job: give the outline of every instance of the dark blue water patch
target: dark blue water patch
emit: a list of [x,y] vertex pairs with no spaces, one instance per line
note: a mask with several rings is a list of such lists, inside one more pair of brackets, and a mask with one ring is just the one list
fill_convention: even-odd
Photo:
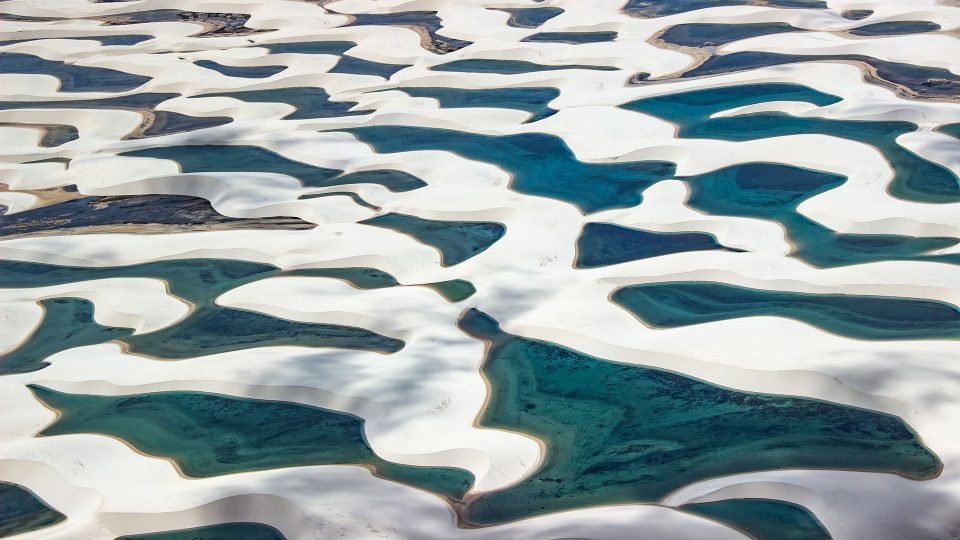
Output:
[[44,231],[61,233],[89,227],[120,226],[169,225],[172,232],[196,228],[203,230],[212,228],[289,229],[310,229],[316,225],[294,217],[238,218],[224,216],[216,211],[205,198],[170,195],[135,195],[131,196],[91,196],[77,198],[8,215],[0,215],[0,237],[19,235],[36,235]]
[[82,66],[70,64],[58,61],[48,60],[35,55],[18,53],[2,52],[0,56],[0,72],[7,74],[40,74],[54,76],[60,80],[59,91],[64,92],[120,92],[132,90],[149,82],[151,78],[106,68]]
[[55,108],[84,109],[117,109],[152,110],[159,104],[180,95],[173,93],[139,93],[108,98],[68,100],[38,101],[0,101],[0,109],[31,109],[42,108],[46,109]]
[[804,216],[797,211],[798,206],[814,196],[842,185],[847,177],[824,172],[777,164],[761,163],[749,163],[729,167],[696,176],[680,178],[690,186],[691,193],[686,203],[690,207],[709,214],[762,219],[778,222],[784,227],[787,238],[793,247],[791,255],[817,267],[834,267],[889,260],[916,260],[960,264],[960,255],[930,255],[932,251],[945,249],[956,245],[960,239],[948,237],[918,237],[882,234],[856,234],[840,233]]
[[526,433],[543,441],[545,450],[539,468],[517,484],[467,500],[464,516],[467,521],[486,525],[582,507],[657,501],[672,491],[704,479],[757,471],[808,468],[888,472],[914,478],[937,477],[943,464],[899,417],[807,398],[736,391],[668,371],[606,361],[552,343],[515,336],[502,331],[495,320],[473,309],[460,320],[462,330],[489,343],[481,369],[490,387],[488,401],[477,423],[482,427]]
[[890,36],[914,34],[939,31],[942,28],[938,24],[928,21],[892,21],[869,24],[852,29],[848,31],[851,34],[859,36]]
[[948,303],[923,299],[843,294],[822,294],[756,289],[716,282],[683,282],[679,281],[642,284],[623,287],[610,295],[613,301],[651,326],[659,328],[672,328],[751,316],[774,316],[790,318],[812,325],[829,332],[854,339],[875,340],[960,339],[960,309]]
[[960,139],[960,123],[956,123],[952,124],[948,124],[940,126],[935,130],[938,131],[959,139]]
[[334,73],[378,76],[389,80],[396,72],[411,66],[408,64],[395,64],[376,62],[346,55],[343,55],[341,59],[328,73]]
[[229,97],[246,102],[259,103],[284,103],[294,106],[296,110],[282,118],[292,120],[351,116],[367,114],[359,111],[355,112],[349,111],[358,103],[346,101],[333,101],[324,89],[316,87],[286,87],[264,90],[245,90],[202,94],[195,97]]
[[863,55],[797,55],[752,51],[744,51],[711,57],[698,66],[684,73],[681,77],[688,78],[723,74],[785,64],[805,62],[835,62],[840,61],[861,62],[872,67],[872,72],[865,73],[864,77],[867,82],[890,88],[896,91],[904,92],[914,98],[950,98],[960,95],[960,76],[947,69],[886,61]]
[[716,23],[688,23],[675,25],[668,28],[660,34],[659,39],[667,43],[680,46],[700,48],[710,46],[719,46],[736,41],[766,35],[792,32],[805,31],[786,23],[775,22],[773,23],[748,23],[738,24]]
[[715,237],[709,234],[696,232],[656,232],[624,227],[606,223],[586,223],[577,241],[577,253],[575,268],[590,268],[606,266],[665,255],[685,252],[711,250],[740,251],[728,248],[718,243]]
[[871,10],[859,9],[861,10],[846,10],[841,13],[842,17],[849,20],[861,20],[866,18],[875,13]]
[[711,114],[739,107],[770,101],[802,101],[821,106],[837,103],[840,99],[800,85],[776,83],[762,83],[707,89],[647,98],[622,105],[626,109],[656,116],[679,126],[678,136],[686,138],[702,138],[740,141],[799,134],[823,134],[857,141],[873,146],[882,152],[893,168],[895,175],[888,189],[890,194],[905,200],[930,203],[960,202],[960,179],[947,168],[922,158],[896,143],[896,137],[917,130],[916,124],[899,121],[860,121],[805,117],[797,117],[777,112],[759,113],[722,118],[710,118]]
[[[131,35],[107,35],[85,36],[50,38],[51,39],[82,39],[98,41],[102,46],[131,46],[153,38],[153,35],[130,34]],[[0,47],[13,44],[40,40],[46,38],[29,38],[27,39],[20,39],[0,41]]]
[[526,122],[534,122],[553,115],[556,111],[547,105],[560,95],[559,89],[551,87],[466,89],[443,87],[402,87],[398,89],[413,97],[424,97],[438,99],[442,108],[492,107],[522,110],[532,115]]
[[[0,283],[5,287],[37,287],[88,280],[121,277],[137,277],[161,279],[167,283],[170,293],[193,304],[194,310],[184,319],[169,327],[147,334],[130,335],[130,329],[102,328],[94,322],[86,324],[92,309],[85,300],[68,300],[65,306],[58,304],[57,319],[51,319],[49,332],[59,332],[90,345],[117,339],[125,342],[129,351],[169,359],[180,359],[261,346],[291,345],[369,350],[384,353],[397,352],[405,342],[363,329],[340,325],[304,323],[217,305],[213,300],[226,291],[257,280],[277,276],[333,277],[346,280],[359,288],[378,288],[398,285],[396,280],[386,272],[369,268],[306,269],[282,271],[271,265],[233,260],[207,259],[188,259],[155,262],[129,266],[98,268],[74,267],[12,261],[0,261]],[[38,363],[54,352],[81,345],[62,337],[55,340],[49,338],[28,346],[41,347],[40,352],[27,354],[23,347],[11,353],[19,355],[9,365],[29,365],[37,369],[43,368]],[[64,348],[50,351],[47,341]]]
[[521,40],[523,42],[538,42],[555,43],[578,44],[585,44],[615,41],[618,35],[615,31],[598,31],[596,32],[541,32],[526,37]]
[[582,65],[554,65],[538,64],[526,61],[487,59],[461,59],[429,67],[431,71],[454,72],[467,72],[501,74],[507,75],[569,69],[581,69],[605,71],[615,71],[620,69],[612,66]]
[[100,42],[102,46],[131,46],[154,38],[156,36],[150,35],[132,34],[134,35],[114,35],[90,36]]
[[17,484],[0,481],[0,499],[3,503],[0,507],[0,538],[4,538],[51,526],[66,520],[66,516],[49,506],[29,490]]
[[433,246],[441,252],[441,264],[448,267],[456,265],[475,256],[489,248],[505,234],[506,229],[501,223],[492,222],[450,221],[432,220],[404,214],[390,213],[365,220],[359,223],[386,228],[408,235],[421,242]]
[[44,127],[44,133],[40,143],[40,147],[56,147],[79,138],[79,133],[76,127],[69,125],[48,125]]
[[150,10],[130,12],[99,17],[104,26],[126,25],[156,22],[190,22],[203,24],[211,27],[192,36],[197,37],[202,37],[236,35],[248,35],[267,31],[269,30],[252,29],[244,25],[250,19],[250,14],[236,13],[218,13],[187,11],[176,9],[156,9]]
[[[132,330],[102,326],[93,319],[93,304],[84,299],[74,298],[41,299],[40,303],[44,310],[44,316],[39,325],[19,347],[0,356],[0,375],[37,371],[50,364],[44,360],[52,355],[71,348],[102,343],[112,340],[125,338],[132,334]],[[4,282],[3,286],[10,286]]]
[[378,183],[393,191],[406,191],[412,189],[412,184],[407,176],[387,174],[362,174],[344,175],[342,170],[320,167],[292,160],[261,147],[242,145],[188,145],[161,147],[127,152],[120,155],[136,157],[146,157],[173,160],[179,163],[182,173],[228,172],[263,172],[285,174],[299,179],[305,187],[325,187],[345,185],[359,181],[363,183]]
[[660,17],[702,9],[715,7],[749,5],[759,5],[769,7],[803,9],[827,9],[827,3],[821,0],[672,0],[668,1],[658,0],[628,0],[622,9],[624,13],[635,17],[646,18]]
[[232,66],[221,64],[217,62],[209,60],[200,60],[193,62],[198,66],[218,72],[226,76],[232,77],[253,78],[267,78],[277,74],[287,69],[287,66],[281,65],[251,66]]
[[154,110],[149,116],[145,123],[127,138],[132,139],[139,139],[177,133],[191,132],[203,129],[225,125],[233,121],[232,117],[227,116],[197,117],[175,112]]
[[259,523],[244,522],[242,523],[228,523],[185,529],[121,536],[114,540],[285,540],[284,536],[275,528]]
[[263,47],[269,50],[271,54],[324,54],[340,56],[350,49],[356,46],[357,42],[347,41],[309,41],[307,42],[297,42],[258,44],[254,47]]
[[678,508],[682,511],[707,518],[730,526],[757,540],[831,540],[832,536],[809,510],[801,506],[784,501],[767,499],[732,499],[705,503],[684,504]]
[[356,42],[348,41],[317,41],[315,42],[297,42],[260,45],[255,46],[268,48],[272,54],[323,54],[341,56],[340,60],[328,73],[332,73],[379,76],[388,79],[397,72],[411,65],[409,64],[396,64],[376,62],[346,55],[346,51],[356,46]]
[[443,29],[442,20],[435,11],[407,11],[405,12],[383,13],[373,14],[369,13],[357,14],[349,14],[352,20],[347,26],[381,26],[385,25],[413,27],[421,29],[429,38],[428,48],[436,53],[443,54],[461,49],[473,43],[445,36],[440,33]]
[[364,434],[364,420],[350,414],[296,403],[243,398],[200,392],[161,392],[132,395],[106,396],[62,393],[31,384],[30,388],[36,397],[61,413],[57,420],[41,432],[40,436],[80,433],[97,433],[119,438],[146,454],[173,459],[186,476],[195,478],[296,466],[354,464],[373,468],[379,476],[409,484],[455,499],[461,498],[473,483],[473,474],[461,469],[440,467],[420,467],[397,464],[379,458],[367,444]]
[[510,16],[507,22],[508,26],[520,28],[537,28],[547,21],[563,13],[563,9],[555,7],[539,7],[535,8],[488,8],[508,13]]
[[381,153],[388,153],[421,150],[443,150],[452,152],[472,160],[495,164],[512,174],[511,189],[522,193],[553,198],[574,204],[584,213],[635,206],[642,201],[641,192],[657,181],[673,177],[676,165],[663,161],[644,161],[624,163],[585,163],[577,160],[561,138],[552,135],[537,133],[502,136],[479,135],[453,130],[398,126],[373,126],[346,130]]

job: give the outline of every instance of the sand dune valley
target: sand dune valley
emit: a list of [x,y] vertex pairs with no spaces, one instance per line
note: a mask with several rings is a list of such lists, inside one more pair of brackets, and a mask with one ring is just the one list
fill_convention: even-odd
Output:
[[960,540],[960,4],[955,0],[0,0],[0,487],[0,538],[87,540],[523,540]]

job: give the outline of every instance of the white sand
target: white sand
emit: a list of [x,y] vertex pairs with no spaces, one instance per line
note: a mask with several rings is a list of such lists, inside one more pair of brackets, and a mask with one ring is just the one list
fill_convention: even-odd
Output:
[[[752,317],[666,330],[649,329],[607,298],[615,288],[638,282],[708,280],[773,290],[880,295],[933,299],[960,305],[960,276],[953,265],[913,262],[884,262],[817,270],[792,257],[782,227],[770,221],[703,214],[684,205],[689,188],[679,180],[664,181],[645,191],[643,205],[584,216],[570,203],[511,192],[507,171],[439,150],[381,154],[336,129],[364,125],[413,125],[496,135],[536,132],[559,135],[582,162],[676,161],[679,175],[694,175],[745,162],[767,161],[847,175],[847,183],[804,202],[800,213],[840,232],[960,237],[960,204],[918,204],[886,193],[894,172],[881,153],[867,145],[824,135],[802,135],[741,142],[677,139],[675,125],[615,107],[643,97],[736,84],[797,81],[844,99],[832,106],[775,102],[722,112],[718,116],[773,110],[810,118],[911,121],[923,129],[897,139],[904,148],[960,173],[960,142],[931,129],[960,121],[960,102],[910,100],[865,81],[857,66],[825,61],[627,88],[623,81],[640,70],[662,78],[692,65],[691,56],[646,41],[670,25],[692,22],[787,22],[812,32],[757,37],[723,46],[720,53],[748,50],[804,54],[855,54],[957,71],[957,10],[932,1],[829,1],[830,10],[719,7],[654,19],[635,19],[619,13],[622,0],[525,2],[426,0],[405,1],[341,0],[326,7],[342,14],[421,10],[440,11],[446,36],[476,42],[445,56],[426,51],[414,29],[381,26],[337,27],[348,19],[314,4],[284,0],[144,0],[133,3],[8,0],[0,13],[73,18],[54,22],[0,22],[5,39],[45,39],[0,47],[79,65],[119,69],[153,78],[136,92],[181,93],[158,110],[235,119],[228,125],[140,140],[121,140],[143,120],[136,111],[52,108],[0,111],[0,145],[0,202],[16,213],[42,203],[28,191],[74,185],[85,195],[179,194],[207,198],[218,212],[233,217],[294,216],[319,225],[304,231],[230,230],[149,236],[129,234],[51,236],[0,241],[0,258],[95,267],[184,258],[237,258],[290,268],[371,266],[389,272],[405,285],[467,278],[480,292],[454,305],[422,286],[362,291],[330,278],[270,278],[226,292],[217,303],[301,321],[352,324],[405,340],[407,346],[396,354],[290,347],[256,348],[171,362],[124,354],[115,343],[76,348],[54,355],[45,370],[0,378],[0,390],[16,413],[0,417],[0,479],[26,485],[70,519],[22,538],[98,538],[240,520],[272,524],[290,538],[672,538],[744,538],[732,529],[672,509],[686,502],[761,496],[796,502],[809,508],[837,539],[950,538],[959,525],[960,439],[957,434],[960,344],[944,340],[875,342],[842,338],[791,319]],[[530,436],[474,426],[487,392],[478,370],[484,346],[455,328],[457,317],[469,306],[486,311],[512,333],[556,342],[606,359],[672,370],[735,389],[807,396],[899,415],[945,463],[942,476],[923,483],[885,474],[799,470],[736,475],[688,485],[658,504],[579,509],[486,529],[456,529],[453,511],[439,497],[374,477],[360,467],[303,467],[186,480],[165,460],[143,456],[117,440],[95,435],[32,437],[54,418],[24,387],[33,382],[64,391],[109,395],[169,390],[192,390],[301,402],[364,417],[369,445],[384,459],[411,464],[463,467],[477,476],[474,493],[499,489],[532,473],[543,456]],[[176,323],[190,308],[153,279],[113,278],[45,288],[0,291],[0,351],[26,340],[42,317],[38,300],[75,296],[93,301],[97,322],[148,332]],[[253,144],[314,165],[353,171],[394,168],[422,177],[429,187],[400,194],[372,184],[315,189],[279,173],[181,173],[173,161],[118,156],[124,151],[182,144]],[[749,253],[705,252],[684,253],[589,270],[573,270],[575,241],[584,223],[601,222],[658,231],[702,231]],[[376,214],[339,196],[299,200],[302,194],[349,190],[387,211],[437,219],[502,221],[508,234],[486,252],[452,268],[441,267],[438,250],[393,231],[355,223]],[[409,97],[403,86],[443,86],[460,88],[555,87],[557,115],[528,125],[526,112],[503,109],[441,109],[435,99]],[[199,96],[207,92],[318,86],[370,115],[283,121],[291,105]],[[241,36],[193,37],[203,28],[187,21],[104,27],[82,18],[142,9],[250,13],[247,27],[278,30]],[[276,54],[252,45],[315,40],[356,41],[348,56],[411,66],[391,77],[331,73],[336,56]],[[464,58],[514,59],[543,64],[614,64],[620,71],[563,70],[507,75],[429,71],[429,66]],[[59,91],[55,77],[0,73],[2,100],[100,99],[118,94]],[[844,33],[865,23],[928,19],[944,29],[928,35],[864,38]],[[506,14],[486,7],[559,6],[566,11],[536,30],[509,27]],[[582,45],[517,42],[539,31],[617,31],[617,41]],[[229,77],[192,63],[208,59],[232,66],[285,65],[287,69],[264,80]],[[56,148],[39,147],[40,131],[28,124],[73,124],[81,136]],[[101,46],[89,36],[155,35],[134,47]],[[874,9],[864,22],[843,19],[844,9]],[[71,158],[70,166],[25,161]]]

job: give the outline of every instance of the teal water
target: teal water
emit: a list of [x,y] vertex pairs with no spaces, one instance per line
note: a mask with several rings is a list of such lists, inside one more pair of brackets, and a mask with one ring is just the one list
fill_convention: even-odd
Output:
[[718,46],[744,39],[766,35],[791,32],[804,31],[787,23],[775,22],[773,23],[747,23],[739,24],[717,23],[687,23],[671,26],[660,35],[661,40],[668,43],[681,46],[702,48],[708,46]]
[[146,277],[166,280],[171,294],[193,303],[194,309],[188,317],[174,325],[151,333],[131,335],[128,329],[103,328],[94,324],[62,323],[66,320],[83,322],[88,316],[82,307],[71,307],[49,323],[49,331],[55,336],[74,336],[56,341],[44,340],[13,352],[15,360],[9,360],[10,365],[43,368],[42,359],[51,354],[71,347],[101,343],[114,339],[122,340],[131,352],[171,359],[180,359],[261,346],[292,345],[370,350],[383,353],[397,352],[405,342],[364,329],[339,325],[306,323],[278,318],[255,312],[224,307],[214,303],[215,298],[228,290],[259,279],[276,276],[321,276],[345,279],[362,288],[376,288],[396,285],[396,280],[385,272],[367,268],[313,269],[282,271],[271,265],[232,260],[206,259],[161,261],[122,267],[93,268],[71,267],[0,260],[0,282],[6,287],[34,287],[113,277]]
[[670,178],[675,174],[675,164],[664,161],[645,161],[622,163],[585,163],[577,160],[562,139],[552,135],[537,133],[503,136],[482,135],[452,130],[398,126],[373,126],[346,130],[381,153],[387,153],[420,150],[443,150],[453,152],[469,159],[495,164],[512,174],[511,189],[522,193],[553,198],[574,204],[584,213],[635,206],[642,201],[641,192],[659,180]]
[[525,432],[545,442],[546,450],[541,466],[531,476],[510,487],[468,500],[463,516],[476,524],[491,524],[580,507],[638,502],[652,502],[687,484],[719,476],[765,470],[811,468],[891,472],[914,478],[932,478],[940,472],[941,462],[899,417],[807,398],[736,391],[663,370],[605,361],[552,343],[513,336],[502,331],[496,322],[479,311],[469,310],[459,323],[472,336],[489,341],[488,352],[481,369],[491,388],[488,403],[479,420],[479,426]]
[[207,477],[242,472],[311,465],[353,464],[371,467],[382,477],[410,484],[451,498],[461,498],[473,483],[473,475],[466,471],[453,468],[407,466],[386,461],[375,455],[365,440],[363,419],[345,413],[295,403],[242,398],[201,392],[162,392],[132,395],[108,396],[63,393],[34,385],[29,385],[36,398],[61,412],[57,420],[41,432],[40,437],[77,433],[97,433],[119,438],[145,454],[173,459],[187,477]]
[[64,92],[121,92],[135,89],[150,81],[150,77],[142,76],[105,68],[75,65],[57,61],[49,60],[29,54],[6,52],[0,52],[0,73],[9,74],[13,73],[22,74],[40,74],[54,76],[60,80],[59,91]]
[[502,224],[493,222],[447,221],[425,219],[404,214],[389,213],[365,220],[359,223],[391,229],[408,235],[423,243],[433,246],[440,251],[442,266],[454,266],[486,250],[505,234],[506,229]]
[[764,499],[733,499],[706,503],[687,504],[678,508],[682,511],[714,520],[733,527],[757,540],[831,540],[831,536],[815,516],[804,507],[783,501]]
[[169,531],[122,536],[114,540],[285,540],[284,536],[274,528],[260,523],[226,523],[215,525]]
[[889,21],[884,22],[869,24],[849,30],[849,33],[859,36],[888,36],[914,34],[939,31],[941,28],[938,24],[928,21]]
[[715,237],[709,234],[692,232],[657,232],[623,227],[606,223],[586,223],[577,241],[577,253],[575,268],[594,268],[665,255],[684,252],[710,250],[719,250],[736,251],[719,244]]
[[256,66],[230,66],[209,60],[200,60],[193,62],[198,66],[216,71],[226,76],[232,77],[253,78],[267,78],[277,74],[285,70],[288,66],[278,65]]
[[955,123],[953,124],[949,124],[943,125],[937,128],[937,131],[943,132],[956,138],[960,139],[960,123]]
[[26,488],[13,483],[0,481],[0,534],[1,539],[54,525],[65,520],[66,516],[52,508]]
[[227,124],[233,121],[233,117],[225,116],[203,117],[195,117],[174,112],[152,110],[154,119],[150,126],[140,135],[131,135],[127,137],[133,139],[151,137],[175,133],[179,133],[198,130],[211,127],[215,127]]
[[612,301],[634,314],[649,325],[661,328],[671,328],[750,316],[773,316],[786,317],[807,323],[829,332],[851,338],[871,340],[960,339],[960,309],[944,302],[921,299],[860,295],[787,292],[749,288],[716,282],[688,282],[676,281],[627,286],[617,290],[611,296]]
[[579,69],[609,71],[615,71],[619,68],[611,66],[585,65],[548,65],[516,60],[475,59],[456,60],[433,66],[429,69],[434,71],[453,72],[467,72],[500,74],[507,75],[569,69]]
[[80,109],[84,108],[131,109],[153,109],[160,103],[179,96],[179,94],[171,93],[139,93],[109,98],[68,100],[38,101],[0,101],[0,108],[5,109],[61,108]]
[[478,89],[468,89],[441,87],[402,87],[398,89],[413,97],[424,97],[438,100],[442,108],[485,107],[515,109],[528,112],[532,115],[526,122],[533,122],[550,116],[557,111],[549,107],[549,103],[560,95],[559,89],[551,87],[508,88]]
[[888,189],[891,195],[907,200],[932,203],[960,202],[960,181],[949,169],[924,159],[898,145],[894,140],[901,135],[918,130],[915,124],[898,121],[859,121],[796,117],[781,113],[759,113],[726,118],[709,118],[712,114],[738,107],[770,101],[801,101],[823,106],[838,102],[839,98],[800,85],[776,83],[763,83],[699,90],[644,99],[622,105],[625,109],[653,115],[679,126],[678,136],[686,138],[703,138],[742,141],[797,134],[823,134],[860,142],[873,146],[883,153],[895,171],[895,176]]
[[69,125],[50,125],[45,127],[44,134],[40,142],[40,146],[45,147],[56,147],[79,138],[79,133],[76,127]]
[[259,44],[253,46],[267,48],[271,54],[325,54],[341,56],[348,50],[356,46],[357,42],[347,41],[311,41],[307,42],[291,42],[281,43]]
[[52,355],[71,348],[102,343],[107,341],[126,338],[132,334],[132,330],[102,326],[93,319],[93,304],[84,299],[74,298],[43,299],[40,303],[45,311],[41,323],[18,348],[0,356],[0,375],[37,371],[50,364],[44,360]]
[[531,8],[488,8],[506,12],[511,15],[507,23],[510,26],[520,28],[536,28],[540,26],[545,22],[563,13],[563,9],[555,7],[533,7]]
[[960,239],[948,237],[917,237],[882,234],[857,234],[839,233],[804,216],[797,211],[797,207],[809,198],[839,186],[846,181],[845,177],[824,172],[776,164],[753,163],[733,166],[696,176],[682,178],[690,188],[691,193],[686,204],[692,208],[713,215],[723,215],[771,220],[782,225],[793,248],[790,255],[818,267],[834,267],[886,260],[916,260],[960,264],[960,255],[929,255],[932,251],[947,248],[957,244]]
[[247,90],[202,94],[195,97],[228,97],[251,103],[285,103],[296,107],[295,111],[282,118],[291,120],[351,116],[368,113],[349,111],[358,103],[346,101],[332,101],[329,94],[321,88],[309,87],[287,87],[264,90]]
[[606,42],[614,42],[618,35],[615,31],[599,31],[597,32],[542,32],[528,36],[522,39],[521,42],[542,42],[551,43],[584,44]]
[[426,284],[435,290],[443,296],[447,300],[455,303],[466,299],[476,293],[476,289],[473,284],[468,281],[460,279],[446,281]]
[[158,158],[176,161],[183,173],[224,172],[264,172],[284,174],[297,178],[306,187],[326,187],[353,184],[359,179],[360,183],[378,183],[393,191],[406,191],[414,188],[409,175],[392,173],[355,173],[351,175],[343,174],[342,170],[320,167],[289,159],[281,155],[257,146],[235,145],[189,145],[160,147],[128,152],[121,154],[125,156]]

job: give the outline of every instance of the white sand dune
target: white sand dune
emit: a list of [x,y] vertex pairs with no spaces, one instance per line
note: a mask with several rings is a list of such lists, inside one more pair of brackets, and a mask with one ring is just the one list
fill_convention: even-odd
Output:
[[[107,68],[150,78],[146,84],[125,91],[66,91],[52,74],[0,73],[0,101],[34,102],[102,99],[166,92],[156,111],[232,119],[226,124],[144,138],[131,137],[148,114],[133,107],[37,107],[0,109],[0,199],[10,217],[42,206],[46,191],[72,186],[88,196],[183,195],[207,199],[216,212],[232,218],[296,217],[318,226],[309,230],[205,230],[145,236],[132,228],[117,233],[39,236],[0,240],[1,259],[98,268],[176,259],[221,258],[269,263],[284,269],[370,267],[391,273],[404,286],[464,278],[477,287],[477,294],[457,304],[420,285],[362,291],[332,277],[272,277],[224,292],[216,303],[297,321],[357,326],[405,341],[405,348],[391,355],[339,349],[257,347],[172,361],[125,353],[117,342],[73,348],[54,354],[41,371],[0,376],[0,389],[13,413],[0,416],[0,480],[24,485],[69,519],[21,538],[103,538],[237,521],[254,521],[274,526],[288,538],[745,538],[733,528],[676,510],[681,504],[744,498],[778,499],[803,505],[838,539],[949,539],[960,525],[960,437],[957,433],[960,346],[956,339],[879,341],[850,339],[784,316],[747,317],[669,329],[650,328],[608,298],[619,286],[670,281],[713,281],[768,290],[919,298],[960,305],[960,271],[943,262],[885,261],[818,269],[794,257],[783,226],[773,221],[708,214],[688,207],[689,183],[670,178],[645,189],[641,205],[585,215],[572,203],[513,191],[509,170],[438,149],[380,154],[341,129],[368,126],[414,126],[488,135],[550,134],[561,138],[579,161],[597,164],[671,160],[681,178],[753,161],[784,164],[844,175],[847,181],[800,204],[799,214],[837,232],[960,238],[960,203],[905,200],[888,193],[895,169],[876,147],[830,135],[791,135],[736,142],[678,137],[675,124],[617,107],[647,97],[753,83],[795,83],[843,98],[833,105],[773,101],[720,111],[715,118],[773,111],[813,119],[913,122],[919,129],[896,138],[902,148],[960,175],[960,141],[933,129],[960,121],[957,99],[914,99],[865,80],[861,66],[831,61],[788,64],[699,78],[669,78],[699,62],[682,48],[666,48],[652,39],[668,27],[689,23],[787,23],[809,31],[753,37],[714,48],[719,55],[745,51],[835,56],[859,55],[959,72],[958,9],[932,0],[828,1],[828,9],[780,9],[763,6],[722,6],[652,18],[632,17],[620,11],[624,0],[531,2],[479,0],[343,0],[326,4],[288,0],[147,0],[119,2],[7,0],[0,13],[58,20],[0,20],[3,40],[27,40],[0,46],[0,53],[21,53],[76,66]],[[55,418],[25,387],[31,383],[67,392],[113,396],[180,389],[297,402],[363,417],[367,442],[380,457],[403,464],[460,467],[476,475],[471,494],[500,490],[535,473],[545,449],[527,434],[477,426],[489,390],[479,373],[485,346],[455,326],[464,309],[475,307],[493,316],[507,332],[552,342],[612,361],[662,368],[737,390],[803,396],[896,415],[906,422],[945,465],[939,477],[924,482],[881,473],[805,470],[764,471],[712,479],[686,486],[657,503],[582,508],[479,529],[457,527],[456,513],[444,499],[351,466],[308,466],[188,480],[167,460],[140,454],[119,440],[92,434],[34,437]],[[0,288],[0,351],[8,352],[28,340],[43,318],[41,299],[80,298],[93,302],[96,322],[147,333],[178,323],[192,307],[155,278],[113,278],[26,289]],[[119,155],[139,149],[204,144],[253,145],[310,165],[352,172],[393,169],[420,177],[427,187],[398,193],[372,182],[315,189],[279,172],[183,172],[175,161]],[[587,223],[607,223],[659,232],[701,231],[744,253],[713,251],[679,253],[591,269],[575,269],[577,237]],[[398,232],[357,222],[389,211],[438,220],[496,221],[508,232],[486,251],[456,266],[442,267],[439,250]],[[534,123],[524,110],[490,107],[450,108],[403,92],[416,86],[471,89],[556,87],[555,114]],[[316,87],[365,114],[286,120],[294,105],[205,96],[215,92]],[[155,9],[247,14],[250,33],[197,35],[211,27],[192,20],[104,26],[92,18]],[[345,26],[353,15],[435,10],[443,21],[439,37],[473,42],[445,55],[428,49],[422,28],[376,25]],[[405,66],[390,77],[343,72],[336,54],[268,53],[267,44],[351,40],[346,58]],[[617,70],[570,69],[511,74],[436,71],[429,68],[461,59],[515,60],[547,65],[614,66]],[[864,37],[846,32],[863,24],[917,20],[937,23],[942,29],[928,34]],[[574,45],[520,41],[539,32],[618,32],[615,41]],[[536,29],[510,26],[505,8],[559,7],[565,11]],[[194,64],[205,59],[230,67],[285,66],[264,79],[230,76]],[[73,125],[79,137],[54,148],[39,145],[45,125]],[[137,34],[153,36],[135,45],[102,45],[94,39]],[[355,193],[380,211],[339,196],[300,199],[315,193]],[[840,15],[851,8],[874,11],[858,22]],[[624,84],[637,72],[649,73],[655,84]]]

